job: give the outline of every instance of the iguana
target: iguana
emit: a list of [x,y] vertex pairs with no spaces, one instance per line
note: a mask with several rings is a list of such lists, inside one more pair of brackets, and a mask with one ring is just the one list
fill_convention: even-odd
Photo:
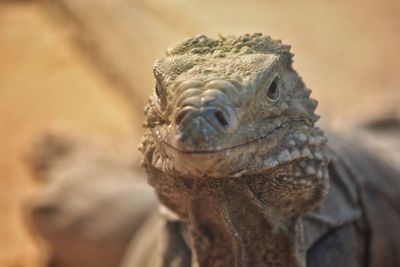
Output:
[[[224,36],[214,39],[202,35],[188,39],[168,51],[165,57],[157,61],[154,68],[155,90],[146,109],[146,129],[141,149],[144,155],[143,163],[148,175],[148,181],[154,188],[162,205],[164,225],[160,228],[151,226],[140,235],[134,243],[139,250],[131,255],[125,266],[202,267],[318,267],[366,267],[400,267],[400,176],[386,165],[353,144],[349,145],[340,139],[328,136],[315,124],[319,117],[314,113],[318,102],[310,97],[311,90],[306,87],[302,79],[292,67],[292,54],[289,46],[261,34],[247,34],[239,36]],[[142,249],[151,232],[154,240]],[[162,238],[153,232],[162,228],[164,234]],[[157,242],[159,251],[155,252]]]

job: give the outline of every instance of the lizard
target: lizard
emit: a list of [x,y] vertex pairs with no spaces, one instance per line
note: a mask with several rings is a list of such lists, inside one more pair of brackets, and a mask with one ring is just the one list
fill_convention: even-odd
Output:
[[289,46],[261,33],[234,36],[220,36],[216,39],[201,35],[187,39],[166,52],[166,56],[156,61],[154,68],[155,88],[145,112],[146,116],[144,137],[140,148],[149,183],[154,189],[162,205],[164,239],[161,244],[158,262],[140,266],[187,267],[260,267],[373,266],[400,266],[400,231],[396,230],[400,222],[400,175],[356,145],[325,133],[316,123],[319,118],[315,113],[317,101],[310,97],[311,91],[293,67],[293,55]]

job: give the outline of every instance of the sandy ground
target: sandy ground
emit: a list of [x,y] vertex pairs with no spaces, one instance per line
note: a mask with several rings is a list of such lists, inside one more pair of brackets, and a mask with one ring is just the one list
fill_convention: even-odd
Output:
[[[325,123],[339,127],[345,122],[352,124],[363,118],[370,117],[397,106],[400,100],[400,77],[398,73],[400,69],[400,1],[369,1],[362,6],[356,1],[338,1],[334,3],[311,1],[294,1],[290,3],[281,1],[254,1],[247,3],[233,0],[228,7],[223,1],[195,1],[171,0],[160,3],[156,1],[102,0],[95,1],[63,0],[75,13],[58,17],[37,1],[0,1],[0,146],[2,150],[0,157],[0,267],[40,267],[42,256],[22,219],[22,207],[28,196],[35,191],[35,186],[22,159],[33,138],[51,124],[97,138],[116,145],[138,142],[141,130],[141,110],[147,96],[152,89],[151,67],[154,59],[162,54],[165,48],[174,44],[186,36],[195,35],[201,32],[214,36],[218,33],[264,32],[293,45],[296,67],[321,103],[319,109]],[[131,91],[127,94],[121,94],[121,89]],[[134,97],[134,101],[126,101],[127,96]]]

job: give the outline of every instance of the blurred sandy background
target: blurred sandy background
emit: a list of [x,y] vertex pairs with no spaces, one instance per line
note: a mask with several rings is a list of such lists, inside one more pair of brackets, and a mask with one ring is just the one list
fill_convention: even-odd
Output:
[[319,112],[323,117],[323,122],[337,128],[358,124],[364,120],[397,108],[400,98],[400,1],[393,0],[381,1],[315,1],[232,1],[168,0],[164,1],[148,0],[80,0],[0,1],[0,249],[0,267],[40,267],[42,254],[26,228],[23,220],[22,209],[27,197],[35,191],[35,186],[23,161],[23,156],[36,135],[51,125],[55,125],[99,139],[114,146],[123,146],[130,149],[140,142],[142,112],[147,96],[153,89],[152,64],[157,57],[161,56],[167,47],[172,46],[186,37],[202,33],[212,36],[222,33],[243,33],[263,32],[292,45],[295,55],[295,66],[313,92],[313,96],[320,101]]

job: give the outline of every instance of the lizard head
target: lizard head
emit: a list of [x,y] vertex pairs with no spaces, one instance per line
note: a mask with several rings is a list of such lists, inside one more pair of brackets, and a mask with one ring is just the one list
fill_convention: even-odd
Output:
[[292,68],[292,57],[289,47],[260,34],[225,37],[216,40],[201,36],[188,39],[167,52],[166,57],[156,62],[154,72],[156,82],[155,91],[146,110],[146,130],[141,149],[144,155],[144,165],[149,175],[149,183],[154,187],[161,202],[173,216],[186,225],[187,245],[192,249],[192,266],[297,266],[303,266],[299,245],[301,241],[297,234],[299,218],[318,204],[327,192],[328,182],[326,140],[321,130],[314,125],[318,118],[314,112],[317,102],[309,97],[311,91],[306,88],[301,78]]
[[145,159],[167,172],[173,172],[192,177],[202,177],[237,176],[241,174],[270,169],[305,156],[313,157],[314,148],[324,144],[325,140],[321,131],[313,126],[318,117],[314,112],[317,102],[309,97],[311,91],[305,87],[300,76],[292,68],[292,56],[287,45],[258,34],[236,37],[228,37],[215,40],[202,36],[191,38],[167,52],[167,56],[157,61],[154,70],[156,82],[155,91],[146,110],[148,130],[144,144],[144,150],[150,152]]

